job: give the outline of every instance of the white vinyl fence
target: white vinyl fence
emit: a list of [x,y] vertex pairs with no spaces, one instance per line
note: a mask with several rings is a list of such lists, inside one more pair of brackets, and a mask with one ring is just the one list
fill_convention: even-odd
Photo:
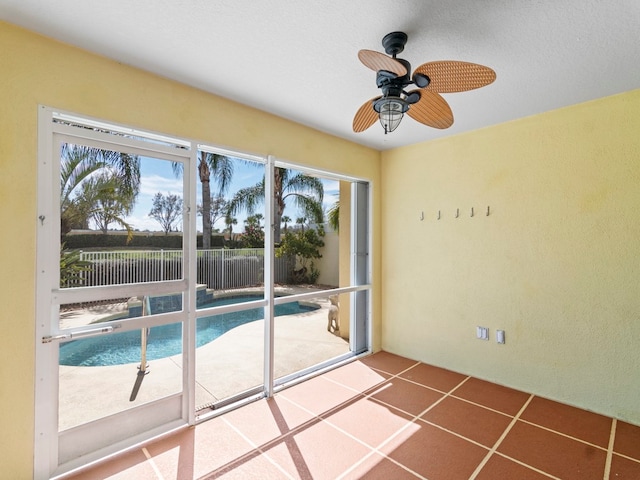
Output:
[[[90,262],[88,270],[82,273],[83,286],[93,286],[182,279],[182,250],[128,250],[123,251],[81,252],[81,260]],[[221,289],[238,288],[258,285],[264,283],[264,249],[210,249],[212,250],[197,250],[197,282],[213,289]],[[289,283],[292,258],[276,258],[274,265],[276,283]]]

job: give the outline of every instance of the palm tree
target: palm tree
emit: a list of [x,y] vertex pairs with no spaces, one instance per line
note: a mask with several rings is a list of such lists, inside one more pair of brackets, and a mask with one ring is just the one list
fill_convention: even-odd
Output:
[[229,233],[229,241],[232,242],[233,240],[233,225],[237,225],[238,222],[236,218],[235,218],[228,215],[225,218],[225,223],[227,226]]
[[200,158],[198,166],[199,178],[202,184],[202,195],[203,241],[203,249],[211,249],[211,243],[212,228],[211,217],[211,200],[210,179],[212,172],[214,178],[217,182],[219,189],[219,196],[223,195],[229,187],[233,173],[233,162],[226,156],[208,152],[200,151]]
[[264,218],[264,216],[260,213],[256,213],[246,218],[245,223],[245,224],[255,226],[262,227],[261,223]]
[[[61,154],[60,189],[61,235],[65,234],[75,226],[88,226],[88,220],[95,201],[86,203],[92,196],[94,200],[98,192],[90,193],[87,189],[91,187],[89,180],[93,177],[100,176],[110,177],[112,182],[117,183],[119,192],[132,206],[139,191],[140,183],[140,161],[138,156],[81,145],[69,144],[63,144]],[[98,181],[93,181],[95,188],[102,188]],[[86,187],[81,187],[85,181],[89,183]],[[85,191],[80,192],[81,188]]]
[[[315,223],[322,223],[323,219],[322,203],[324,191],[323,184],[318,178],[295,172],[284,168],[276,167],[274,171],[274,195],[275,205],[273,222],[274,228],[274,242],[279,244],[281,236],[281,227],[283,212],[289,199]],[[265,197],[265,182],[263,177],[261,182],[253,186],[240,189],[229,202],[229,214],[236,215],[241,209],[252,215],[257,205],[263,202]]]
[[[198,173],[199,179],[202,185],[202,199],[203,199],[201,211],[203,220],[203,249],[209,249],[211,246],[212,225],[211,220],[211,190],[210,183],[212,174],[218,186],[218,196],[223,196],[226,192],[231,182],[233,174],[233,163],[232,159],[226,156],[210,152],[200,151],[198,158]],[[175,162],[171,165],[176,176],[182,173],[183,166],[182,163]]]
[[296,220],[296,224],[298,224],[299,225],[302,232],[304,232],[304,226],[307,220],[305,217],[298,217]]
[[288,226],[288,222],[289,224],[292,220],[291,217],[284,215],[283,215],[281,219],[281,222],[285,224],[284,225],[283,229],[285,232],[286,233]]

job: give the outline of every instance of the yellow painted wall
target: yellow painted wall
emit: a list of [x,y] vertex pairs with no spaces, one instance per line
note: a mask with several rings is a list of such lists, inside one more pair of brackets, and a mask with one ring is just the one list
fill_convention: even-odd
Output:
[[[640,90],[623,94],[452,137],[382,153],[382,235],[383,349],[640,424]],[[476,325],[491,327],[491,342],[475,339]],[[495,343],[495,329],[506,330],[506,345]]]
[[[34,330],[35,292],[37,109],[40,104],[161,133],[188,137],[257,154],[272,154],[282,159],[378,181],[380,153],[177,83],[42,37],[0,21],[0,186],[0,224],[3,228],[0,255],[0,301],[3,338],[0,353],[0,426],[0,478],[30,478],[32,473],[34,416]],[[374,264],[379,261],[379,225],[374,226]],[[374,305],[374,317],[379,319],[380,301]],[[374,330],[380,332],[379,320]],[[379,206],[379,196],[374,209]]]

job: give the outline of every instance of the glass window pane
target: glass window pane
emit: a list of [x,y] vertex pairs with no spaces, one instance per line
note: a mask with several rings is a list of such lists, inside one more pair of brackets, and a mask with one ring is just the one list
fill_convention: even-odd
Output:
[[[197,289],[196,303],[198,309],[235,305],[242,309],[242,303],[264,300],[264,257],[265,225],[264,182],[265,166],[261,163],[200,150],[198,154],[198,185],[197,196],[198,212]],[[263,384],[264,360],[264,307],[207,316],[197,319],[196,380],[196,410],[200,410]]]
[[65,143],[61,149],[60,199],[61,237],[60,286],[64,288],[87,286],[112,285],[182,279],[183,183],[183,167],[181,163],[133,155],[81,145]]
[[[254,388],[263,385],[264,365],[264,307],[240,311],[225,313],[197,319],[196,350],[196,411],[202,410],[220,401]],[[234,298],[226,301],[237,303],[242,299]],[[223,305],[226,300],[222,299],[215,302]]]
[[182,311],[183,293],[178,292],[167,294],[156,294],[150,293],[145,296],[126,297],[102,300],[93,300],[90,296],[81,302],[62,304],[59,311],[58,322],[58,330],[64,330],[82,327],[98,326],[106,322],[117,321],[124,321],[142,316],[155,315],[172,312]]
[[197,198],[198,212],[197,229],[198,233],[197,268],[197,281],[200,289],[208,291],[208,296],[204,292],[198,294],[197,308],[205,308],[210,302],[211,296],[216,297],[222,293],[250,291],[261,295],[264,290],[264,176],[265,168],[263,164],[239,158],[203,151],[198,151],[198,181]]
[[[333,296],[320,295],[314,298],[291,302],[275,306],[274,352],[274,373],[276,379],[280,378],[348,353],[350,349],[348,336],[344,339],[340,334],[340,330],[334,327],[340,325],[338,301],[337,295]],[[298,293],[309,293],[306,289]]]
[[175,323],[142,329],[83,338],[60,344],[59,349],[59,427],[60,431],[141,405],[182,391],[182,323]]
[[330,295],[325,291],[350,285],[350,260],[349,256],[351,207],[349,192],[352,182],[335,180],[290,169],[281,169],[282,178],[307,200],[287,207],[293,216],[283,216],[281,240],[275,251],[276,259],[287,256],[291,259],[289,280],[286,285],[275,286],[276,296],[318,292],[318,296],[298,302],[276,305],[274,364],[275,379],[281,378],[349,353],[349,295]]
[[[329,288],[338,286],[339,280],[337,267],[338,257],[333,255],[336,251],[337,243],[332,241],[326,259],[323,254],[326,244],[325,239],[328,230],[326,213],[338,200],[337,183],[313,174],[277,166],[274,171],[274,224],[275,228],[274,239],[276,248],[275,273],[285,273],[281,281],[275,280],[280,284],[323,284]],[[332,228],[332,238],[337,235]]]

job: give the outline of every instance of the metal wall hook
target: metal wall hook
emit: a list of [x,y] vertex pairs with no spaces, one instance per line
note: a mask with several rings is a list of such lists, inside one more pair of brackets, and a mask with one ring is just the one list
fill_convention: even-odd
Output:
[[439,209],[438,212],[437,220],[440,220],[441,218],[441,212]]
[[486,216],[489,216],[490,214],[490,206],[487,206]]
[[422,211],[420,216],[420,220],[423,221],[424,219],[424,212]]
[[470,217],[474,217],[474,209],[472,206],[471,209]]
[[456,213],[455,218],[459,218],[459,209],[460,208],[456,209]]

